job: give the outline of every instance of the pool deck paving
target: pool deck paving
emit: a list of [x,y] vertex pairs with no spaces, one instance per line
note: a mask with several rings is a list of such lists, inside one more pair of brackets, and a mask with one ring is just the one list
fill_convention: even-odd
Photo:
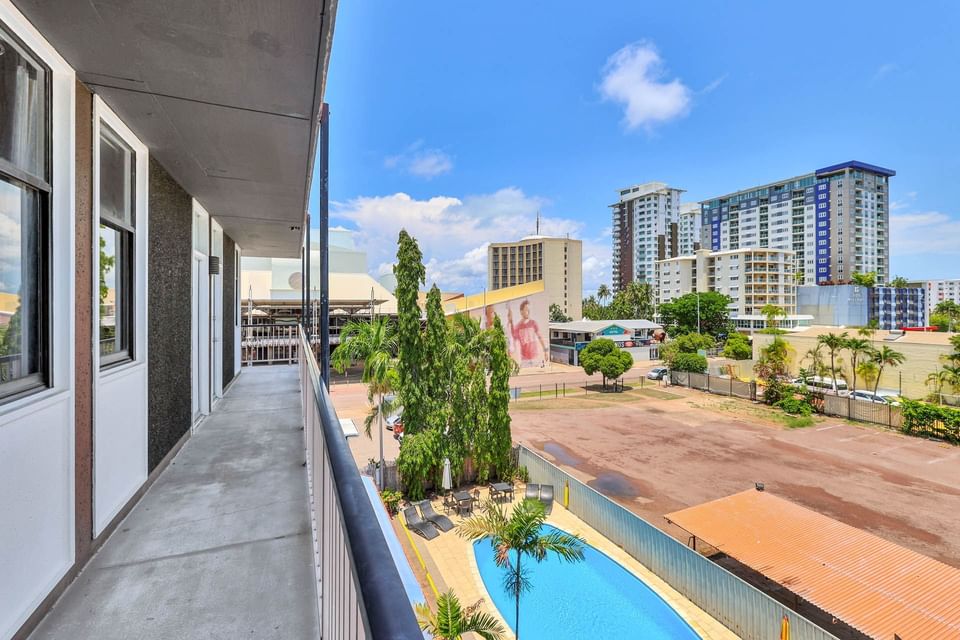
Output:
[[[438,591],[453,589],[465,608],[478,604],[486,612],[495,616],[509,632],[509,627],[486,592],[472,549],[472,542],[460,537],[454,529],[428,541],[413,533],[402,538],[405,544],[413,544],[416,550],[415,554],[421,557]],[[559,502],[555,502],[547,522],[566,531],[580,535],[587,543],[610,557],[647,585],[667,603],[705,640],[737,640],[739,637],[690,601],[623,550],[563,507]],[[522,486],[517,485],[514,503],[503,503],[506,508],[523,498]],[[437,499],[433,503],[437,513],[443,513],[442,503]],[[457,525],[466,517],[447,515]],[[487,499],[487,489],[482,489],[482,501]],[[415,566],[415,570],[423,574],[423,566]]]

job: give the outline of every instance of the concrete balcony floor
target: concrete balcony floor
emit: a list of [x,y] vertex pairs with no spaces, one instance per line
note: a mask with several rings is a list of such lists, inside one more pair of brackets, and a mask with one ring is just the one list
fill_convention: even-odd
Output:
[[303,453],[298,375],[294,365],[245,368],[228,392],[36,629],[30,638],[67,640],[158,639],[319,638],[313,550]]

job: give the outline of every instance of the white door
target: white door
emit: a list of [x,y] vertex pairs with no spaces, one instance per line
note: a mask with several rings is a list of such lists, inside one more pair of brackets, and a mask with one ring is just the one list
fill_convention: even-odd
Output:
[[211,280],[213,296],[210,318],[211,318],[211,329],[210,334],[213,338],[212,363],[212,391],[215,398],[222,397],[223,379],[223,323],[222,319],[223,307],[223,275],[212,275]]
[[192,275],[192,365],[192,414],[194,423],[203,415],[209,413],[210,404],[210,281],[207,256],[199,252],[194,252]]

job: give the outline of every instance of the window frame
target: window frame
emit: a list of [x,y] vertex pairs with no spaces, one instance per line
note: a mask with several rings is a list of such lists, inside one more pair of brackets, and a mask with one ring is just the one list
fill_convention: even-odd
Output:
[[52,264],[53,250],[53,108],[53,91],[54,71],[44,58],[26,44],[11,25],[0,19],[0,33],[18,49],[18,54],[44,72],[44,92],[42,122],[44,137],[42,170],[44,175],[39,177],[4,158],[0,158],[0,178],[14,185],[36,192],[38,229],[37,248],[37,307],[38,323],[36,328],[38,371],[6,382],[0,382],[0,404],[5,404],[50,388],[54,379],[53,365],[54,337]]
[[[120,344],[124,347],[107,355],[101,354],[100,323],[101,316],[98,310],[97,343],[97,354],[100,370],[106,369],[136,360],[135,340],[138,328],[135,323],[137,298],[136,286],[137,254],[136,250],[138,205],[137,176],[137,164],[139,160],[138,150],[99,114],[95,142],[97,149],[94,172],[97,189],[95,244],[94,250],[98,257],[96,296],[99,291],[99,242],[101,225],[116,232],[120,241],[115,253],[122,269],[116,272],[117,284],[115,289],[126,293],[122,298],[122,316],[120,316],[121,306],[114,302],[114,316],[122,318]],[[131,222],[127,223],[112,216],[102,214],[100,186],[101,176],[101,158],[100,149],[105,133],[130,150],[130,208]],[[95,302],[99,306],[99,298]]]

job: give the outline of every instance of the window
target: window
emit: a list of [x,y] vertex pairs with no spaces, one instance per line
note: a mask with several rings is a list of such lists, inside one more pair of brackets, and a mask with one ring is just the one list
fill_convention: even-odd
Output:
[[132,359],[134,294],[133,290],[135,214],[135,152],[106,124],[101,122],[99,146],[99,292],[99,337],[101,366],[107,366]]
[[50,219],[49,150],[49,71],[0,25],[0,398],[10,398],[47,385],[50,371],[49,265]]

